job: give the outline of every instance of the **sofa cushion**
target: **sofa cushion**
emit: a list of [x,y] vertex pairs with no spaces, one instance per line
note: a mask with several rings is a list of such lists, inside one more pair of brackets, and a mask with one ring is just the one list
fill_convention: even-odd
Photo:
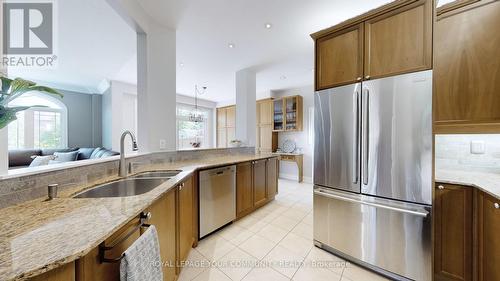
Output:
[[110,150],[106,149],[104,149],[104,151],[100,156],[100,158],[104,158],[113,156],[120,155],[120,153]]
[[85,160],[90,159],[90,158],[92,154],[96,148],[81,148],[77,151],[79,152],[77,161],[78,160]]
[[29,167],[35,167],[48,165],[50,161],[55,159],[55,156],[53,155],[48,155],[46,156],[35,156],[33,160],[30,164]]
[[44,156],[50,155],[54,155],[55,152],[71,152],[76,151],[79,149],[77,148],[69,148],[65,149],[42,149],[41,151],[41,155]]
[[33,159],[30,157],[33,156],[41,155],[41,150],[35,149],[25,149],[21,150],[9,150],[9,167],[25,166],[29,166]]
[[69,162],[76,161],[79,153],[79,151],[73,151],[71,152],[54,152],[55,159],[53,160],[60,162]]

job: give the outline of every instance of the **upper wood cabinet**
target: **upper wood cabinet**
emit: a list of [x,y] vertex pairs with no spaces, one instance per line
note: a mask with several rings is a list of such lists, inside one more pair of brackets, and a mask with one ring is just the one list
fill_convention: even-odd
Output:
[[340,85],[352,83],[356,81],[360,81],[363,74],[363,43],[364,37],[363,28],[363,24],[358,24],[317,40],[316,45],[316,84],[318,90],[333,87]]
[[434,111],[435,133],[500,133],[500,30],[500,1],[480,1],[442,14],[438,18],[435,29],[434,68]]
[[303,98],[299,95],[280,98],[275,100],[274,99],[273,110],[273,132],[292,131],[301,131],[303,128]]
[[320,90],[361,81],[422,70],[432,69],[432,39],[433,17],[433,0],[408,0],[406,1],[395,1],[333,27],[311,35],[316,41],[316,90]]
[[365,21],[365,47],[364,70],[365,79],[371,79],[421,70],[430,69],[432,65],[432,0],[423,0],[386,13],[380,16]]
[[478,276],[477,280],[479,281],[500,280],[500,213],[499,200],[487,194],[481,192],[478,194],[477,207],[478,210],[477,215],[478,251]]
[[230,142],[235,138],[236,113],[236,106],[232,105],[234,106],[229,106],[225,107],[217,108],[217,126],[216,130],[217,134],[217,148],[224,148],[229,147]]
[[445,280],[472,280],[472,238],[473,226],[472,222],[473,214],[473,189],[469,187],[455,185],[441,184],[436,185],[434,208],[434,234],[435,239],[434,256],[434,280],[438,281]]

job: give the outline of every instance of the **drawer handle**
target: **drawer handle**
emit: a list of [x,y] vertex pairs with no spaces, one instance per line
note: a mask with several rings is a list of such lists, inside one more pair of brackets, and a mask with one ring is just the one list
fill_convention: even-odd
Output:
[[445,189],[443,185],[439,185],[438,188],[440,190],[444,190]]
[[500,209],[500,204],[498,203],[494,203],[494,208],[496,209]]

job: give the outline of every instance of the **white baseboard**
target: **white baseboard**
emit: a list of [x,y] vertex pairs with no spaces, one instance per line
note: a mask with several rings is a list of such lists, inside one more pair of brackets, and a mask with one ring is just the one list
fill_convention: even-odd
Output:
[[[279,176],[280,179],[284,179],[289,180],[298,181],[298,175],[296,174],[288,174],[280,173]],[[311,183],[312,185],[312,177],[305,177],[304,175],[303,180],[303,182],[307,183]]]

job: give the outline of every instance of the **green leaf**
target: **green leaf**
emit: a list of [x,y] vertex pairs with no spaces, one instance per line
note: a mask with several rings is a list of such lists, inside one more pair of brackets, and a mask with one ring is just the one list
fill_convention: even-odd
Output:
[[64,95],[58,91],[49,87],[43,86],[37,86],[33,85],[28,88],[30,92],[31,91],[37,91],[46,93],[57,96],[61,98],[63,98]]
[[3,108],[2,113],[0,113],[0,129],[4,128],[10,123],[13,121],[17,120],[16,113],[19,112],[14,109],[15,110],[11,110],[11,108]]
[[13,80],[3,76],[0,77],[2,85],[1,88],[1,94],[3,95],[7,95],[9,94],[9,90],[13,81]]

